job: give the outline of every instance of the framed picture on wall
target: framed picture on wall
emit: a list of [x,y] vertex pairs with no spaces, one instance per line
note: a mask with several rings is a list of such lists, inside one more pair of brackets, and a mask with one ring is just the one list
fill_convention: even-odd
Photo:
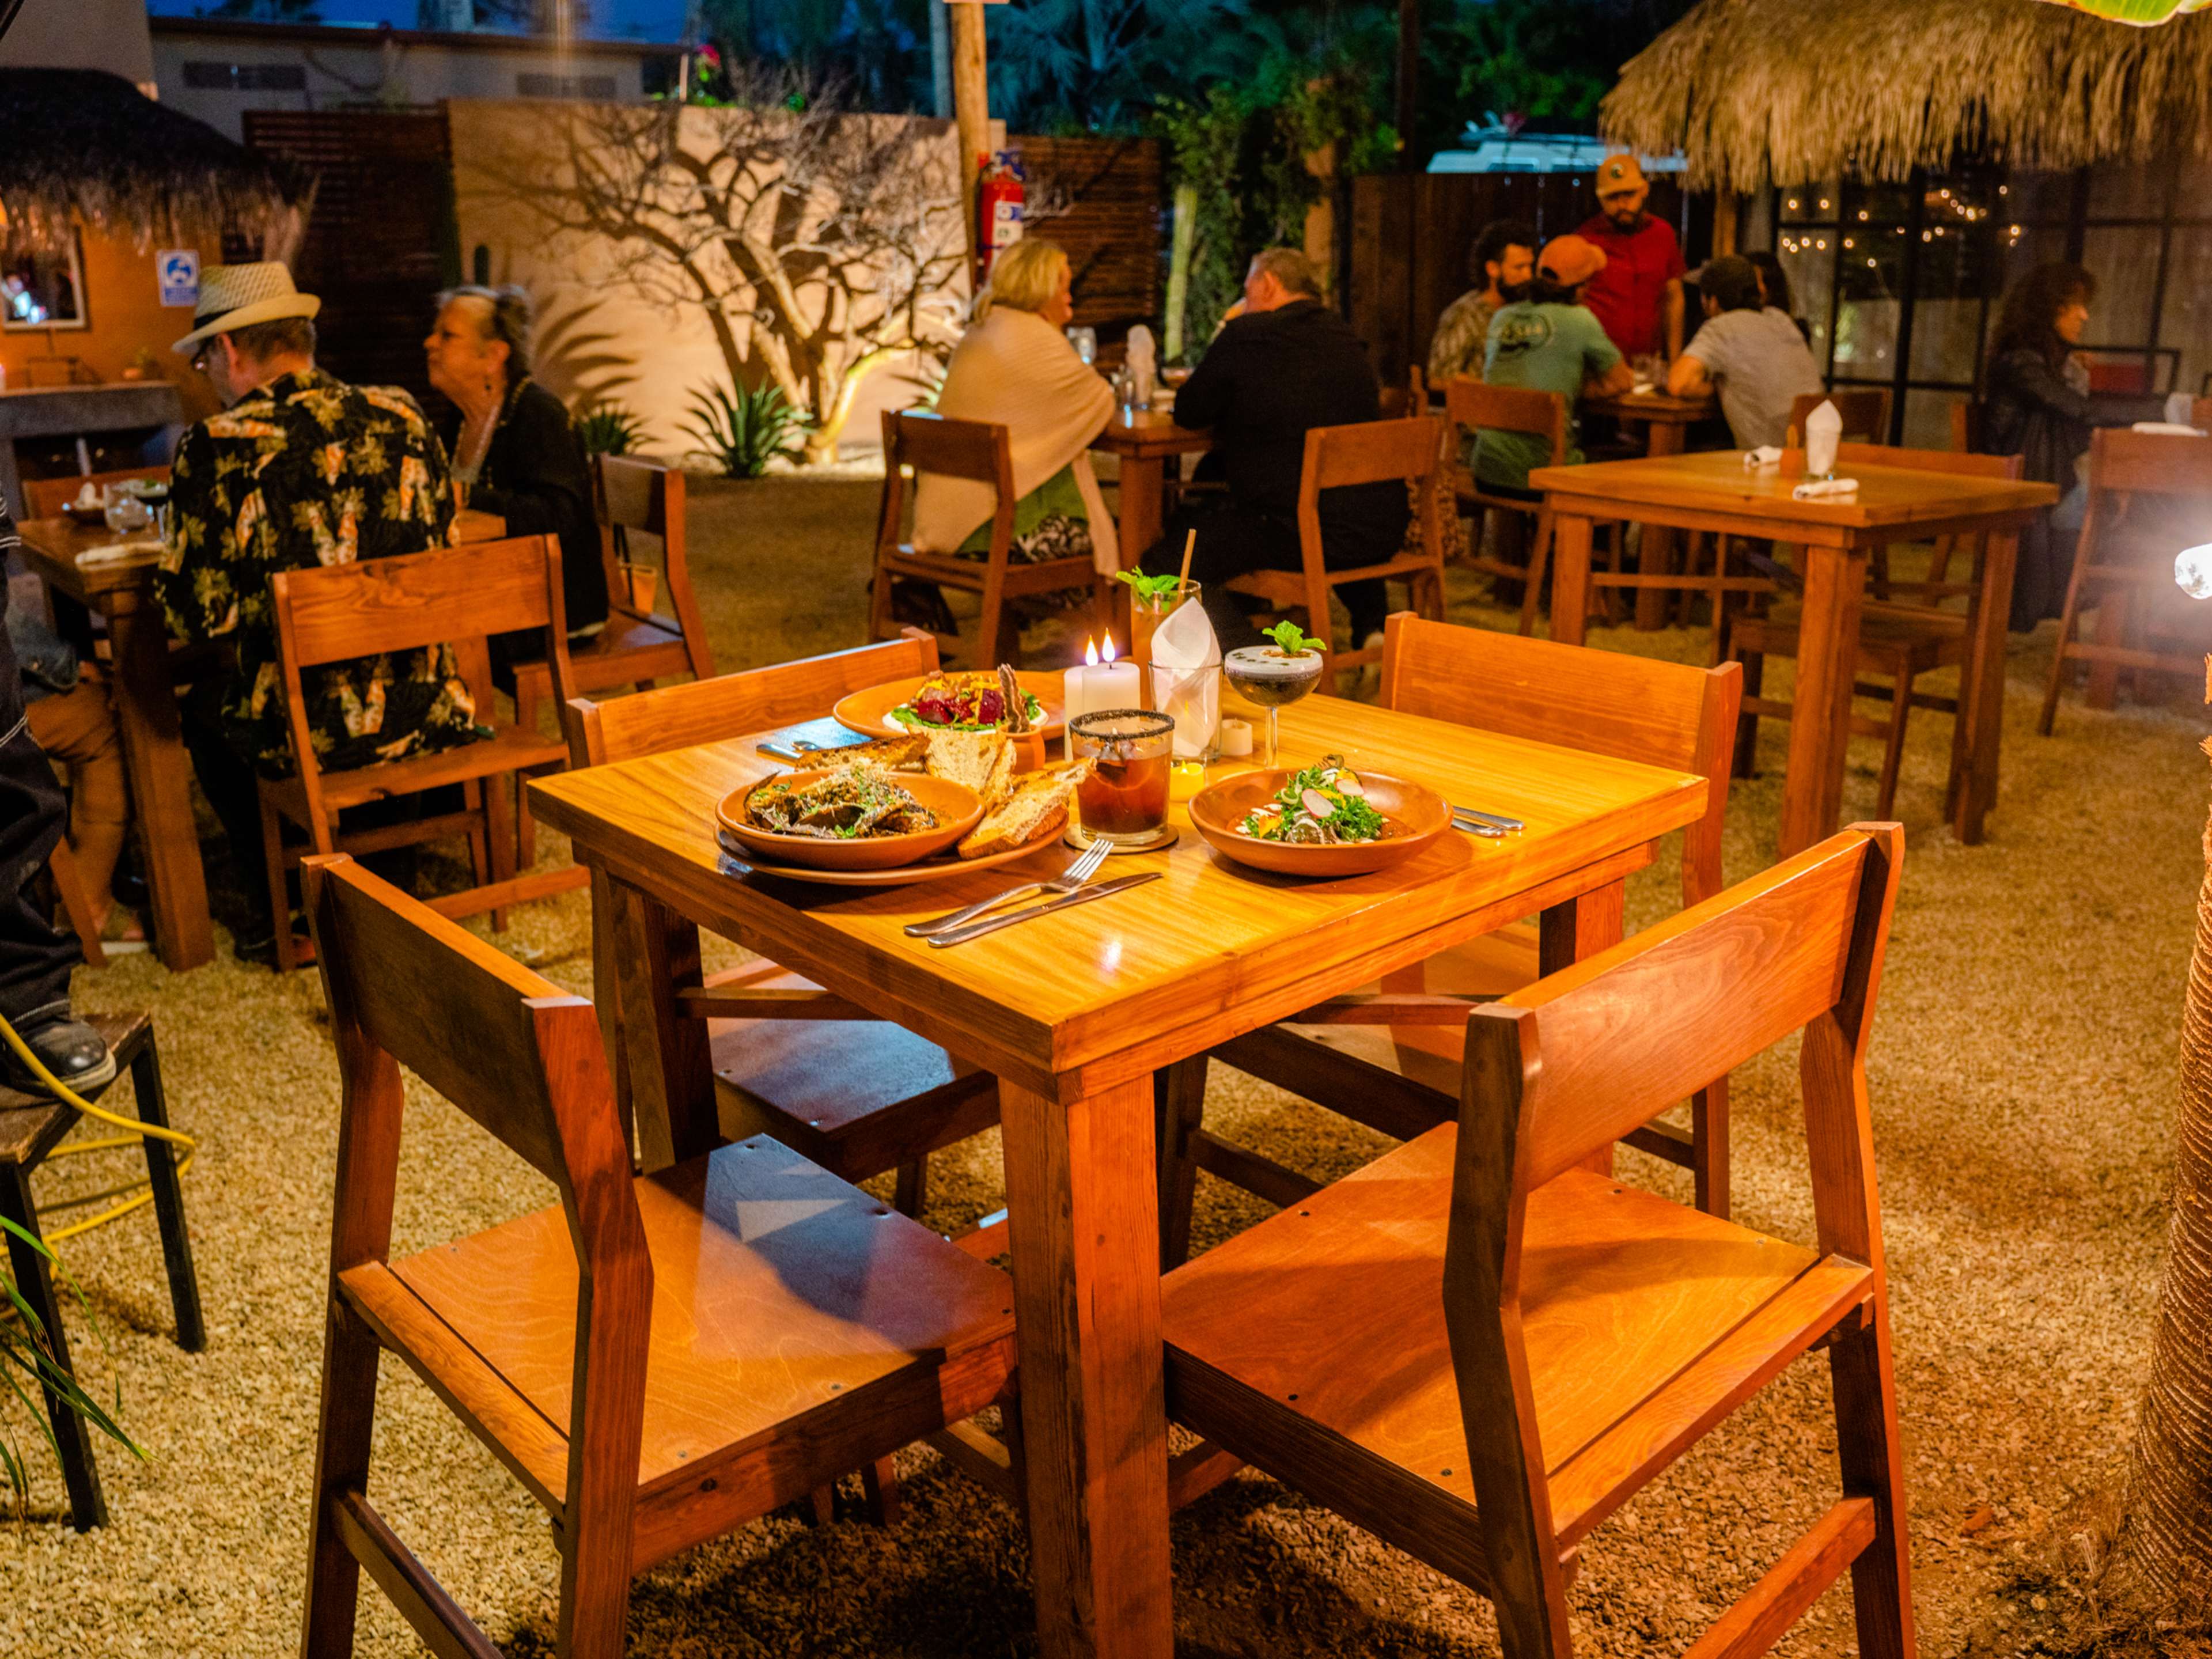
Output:
[[88,328],[88,318],[79,245],[74,236],[64,251],[56,253],[19,253],[0,258],[0,330],[21,331]]

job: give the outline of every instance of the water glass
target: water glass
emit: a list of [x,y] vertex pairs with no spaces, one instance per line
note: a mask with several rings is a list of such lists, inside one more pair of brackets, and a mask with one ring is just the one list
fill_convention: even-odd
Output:
[[1097,338],[1095,328],[1086,326],[1069,326],[1066,331],[1066,337],[1073,346],[1081,362],[1088,367],[1095,362],[1097,349]]
[[1077,801],[1084,836],[1122,844],[1141,844],[1156,839],[1166,824],[1175,720],[1152,710],[1095,711],[1075,718],[1068,726],[1073,756],[1092,761],[1091,770],[1079,787]]

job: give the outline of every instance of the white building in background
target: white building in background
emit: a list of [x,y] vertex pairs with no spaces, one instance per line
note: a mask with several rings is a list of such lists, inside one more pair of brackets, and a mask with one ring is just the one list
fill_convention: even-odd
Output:
[[367,26],[283,24],[212,18],[155,15],[150,23],[153,74],[161,100],[240,140],[246,111],[426,106],[450,99],[559,99],[629,103],[677,91],[684,48],[675,43],[576,39],[556,51],[545,38],[479,31],[434,32]]

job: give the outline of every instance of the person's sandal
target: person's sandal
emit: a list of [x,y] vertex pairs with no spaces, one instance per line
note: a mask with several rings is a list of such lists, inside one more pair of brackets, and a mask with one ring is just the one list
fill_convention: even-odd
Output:
[[109,955],[124,955],[144,952],[150,947],[144,928],[137,915],[127,906],[118,902],[112,906],[99,928],[102,951]]

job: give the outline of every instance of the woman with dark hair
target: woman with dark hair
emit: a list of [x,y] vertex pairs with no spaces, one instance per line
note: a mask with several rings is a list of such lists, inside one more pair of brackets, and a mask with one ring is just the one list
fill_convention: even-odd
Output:
[[592,634],[605,624],[609,602],[587,465],[563,404],[530,376],[530,308],[521,289],[469,286],[441,293],[435,321],[424,343],[429,382],[453,404],[456,414],[440,425],[449,453],[457,495],[468,508],[501,517],[510,537],[552,533],[560,538],[567,626],[572,635]]
[[1758,275],[1763,308],[1777,311],[1791,319],[1802,337],[1809,343],[1812,333],[1808,320],[1795,314],[1793,296],[1787,276],[1777,256],[1770,251],[1755,251],[1744,255]]
[[2095,427],[2161,417],[2162,399],[2106,398],[2092,404],[2087,368],[2073,354],[2081,338],[2095,291],[2095,278],[2078,264],[2050,262],[2030,270],[2004,295],[1991,341],[1981,414],[1979,447],[1984,453],[2023,456],[2026,478],[2057,484],[2063,494],[2058,506],[2025,526],[2021,534],[2009,625],[2015,631],[2030,631],[2041,618],[2059,617],[2087,506],[2087,482],[2075,469]]

